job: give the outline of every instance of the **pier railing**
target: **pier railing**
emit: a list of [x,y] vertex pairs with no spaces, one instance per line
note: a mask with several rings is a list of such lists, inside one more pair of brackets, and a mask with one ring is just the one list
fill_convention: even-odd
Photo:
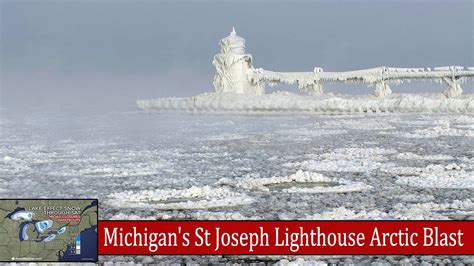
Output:
[[380,67],[353,71],[339,72],[326,72],[321,68],[316,67],[312,72],[277,72],[265,70],[261,68],[256,69],[252,69],[248,76],[250,81],[254,83],[268,83],[271,85],[282,83],[289,84],[297,84],[299,89],[310,94],[314,95],[323,94],[323,89],[322,85],[324,82],[335,83],[339,82],[346,83],[363,83],[375,86],[375,95],[378,97],[383,97],[393,93],[389,84],[398,84],[412,80],[422,80],[446,83],[449,87],[442,93],[447,97],[455,97],[461,95],[463,91],[460,84],[464,83],[468,79],[474,77],[474,67],[450,66],[445,67],[425,68],[400,68]]

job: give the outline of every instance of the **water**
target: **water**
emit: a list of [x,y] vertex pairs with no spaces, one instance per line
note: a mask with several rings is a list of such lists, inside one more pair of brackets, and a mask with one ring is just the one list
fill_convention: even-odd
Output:
[[[244,116],[127,112],[102,115],[87,115],[67,116],[59,114],[37,114],[25,116],[3,115],[0,120],[1,129],[0,146],[0,198],[43,197],[99,197],[101,219],[472,219],[474,215],[473,179],[474,157],[474,116],[453,114],[290,115]],[[311,181],[299,182],[293,186],[291,181],[252,187],[243,186],[242,180],[257,181],[262,178],[280,177],[287,178],[299,171],[322,174],[329,180],[321,183]],[[452,180],[450,189],[437,184],[437,180]],[[136,208],[132,203],[148,203],[144,208]],[[340,192],[330,191],[339,185]],[[422,182],[427,178],[436,182]],[[409,183],[401,176],[410,177]]]

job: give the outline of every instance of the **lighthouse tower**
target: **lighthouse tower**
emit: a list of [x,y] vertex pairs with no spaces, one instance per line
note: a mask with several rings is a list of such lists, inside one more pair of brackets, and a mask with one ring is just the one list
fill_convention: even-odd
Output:
[[245,39],[237,35],[234,28],[230,34],[230,35],[220,41],[220,53],[214,56],[213,64],[216,69],[216,71],[213,84],[217,93],[228,93],[248,95],[264,95],[264,84],[254,84],[249,81],[248,76],[250,70],[253,69],[252,62],[252,56],[249,54],[245,54]]

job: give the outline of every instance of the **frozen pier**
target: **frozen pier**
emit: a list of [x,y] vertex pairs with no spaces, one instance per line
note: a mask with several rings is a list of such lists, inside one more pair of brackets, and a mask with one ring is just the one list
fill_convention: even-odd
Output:
[[392,94],[389,84],[399,84],[407,81],[418,80],[432,81],[442,83],[446,83],[449,87],[442,93],[447,97],[455,97],[462,94],[462,89],[460,85],[470,78],[474,77],[474,67],[450,66],[445,67],[437,67],[433,69],[427,68],[397,68],[383,67],[343,72],[324,72],[322,68],[317,67],[311,72],[276,72],[265,70],[260,68],[249,71],[249,79],[255,84],[268,83],[271,85],[282,83],[287,84],[297,84],[299,89],[312,95],[318,95],[323,93],[322,83],[326,82],[333,83],[339,82],[346,83],[363,83],[375,86],[375,96],[382,97]]
[[[296,112],[461,112],[470,113],[474,112],[474,95],[470,94],[463,95],[461,84],[474,77],[474,67],[451,66],[428,68],[396,68],[383,66],[375,68],[341,72],[328,72],[319,67],[307,72],[277,72],[253,67],[253,55],[245,53],[245,39],[237,35],[234,28],[230,35],[220,40],[220,52],[214,56],[213,63],[216,70],[213,84],[216,92],[202,94],[194,97],[180,98],[173,97],[167,98],[138,100],[137,104],[140,109],[149,110],[174,110],[190,112],[266,112],[271,111]],[[447,88],[443,92],[392,94],[391,86],[412,80],[431,81],[446,84]],[[323,94],[323,83],[360,83],[375,87],[373,95],[334,95],[330,92]],[[285,92],[265,94],[265,88],[267,84],[271,86],[279,84],[294,84],[298,86],[299,90],[310,95],[301,95]]]

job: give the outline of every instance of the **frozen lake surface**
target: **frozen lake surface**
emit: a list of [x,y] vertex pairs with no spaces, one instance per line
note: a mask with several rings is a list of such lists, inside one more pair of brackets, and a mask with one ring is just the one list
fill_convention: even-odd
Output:
[[[103,115],[71,116],[40,114],[25,116],[3,115],[0,119],[0,198],[37,197],[98,197],[101,203],[100,219],[474,219],[474,115],[458,114],[392,114],[320,115],[188,115],[184,114],[129,112]],[[298,257],[235,257],[229,256],[139,257],[101,257],[102,261],[115,260],[153,262],[229,261],[239,262],[293,260]],[[343,262],[367,262],[422,261],[433,262],[446,260],[472,262],[473,256],[407,257],[399,256],[363,257],[320,256],[316,257],[300,257],[305,260]]]

